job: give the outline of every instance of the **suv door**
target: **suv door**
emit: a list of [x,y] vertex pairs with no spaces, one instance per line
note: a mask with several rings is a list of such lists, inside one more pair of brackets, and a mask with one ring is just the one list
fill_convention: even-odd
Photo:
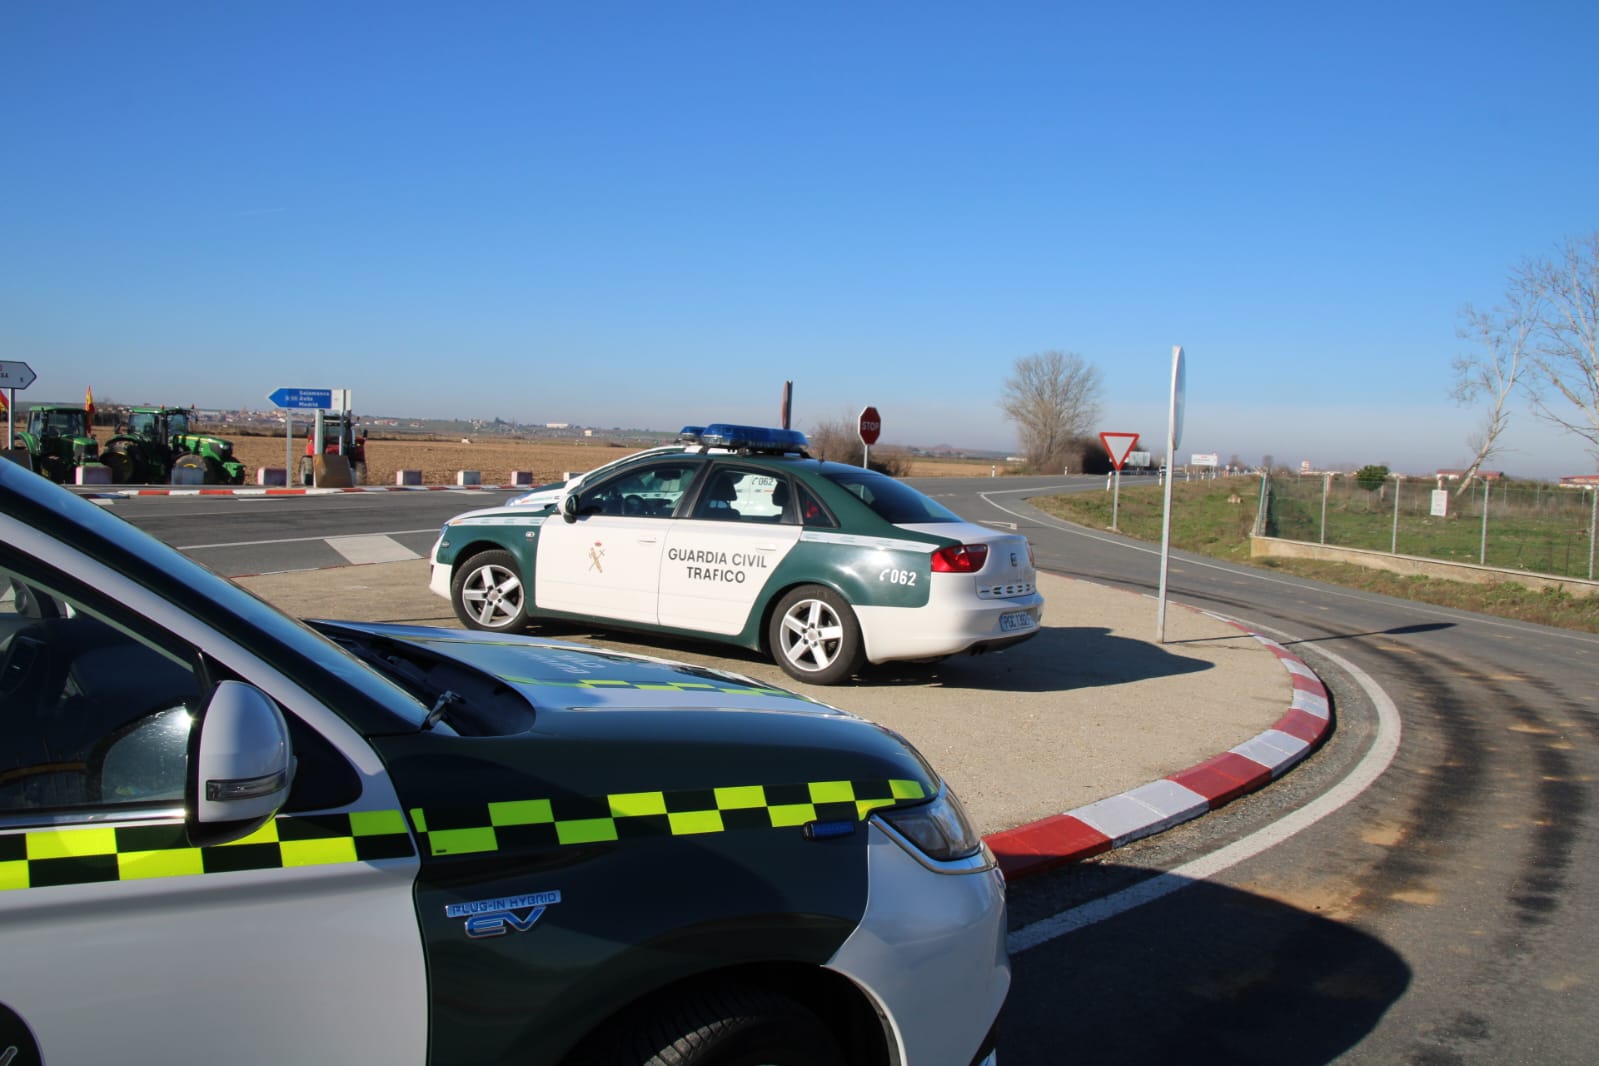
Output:
[[[135,1059],[173,1063],[423,1062],[427,1053],[427,1006],[424,965],[412,894],[419,860],[392,788],[366,743],[286,676],[115,572],[81,557],[59,558],[55,567],[0,541],[0,959],[0,1059],[8,1039],[23,1062],[82,1063]],[[222,680],[247,682],[279,703],[299,765],[288,802],[276,816],[244,838],[196,848],[185,835],[191,716]]]

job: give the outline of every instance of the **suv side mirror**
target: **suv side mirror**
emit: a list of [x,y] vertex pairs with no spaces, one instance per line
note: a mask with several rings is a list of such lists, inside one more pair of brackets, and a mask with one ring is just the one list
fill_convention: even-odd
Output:
[[286,721],[275,702],[262,691],[244,682],[225,680],[218,683],[191,732],[186,790],[188,835],[195,846],[221,843],[247,836],[274,816],[287,799],[296,766]]
[[576,492],[568,492],[562,499],[560,507],[564,521],[568,523],[575,523],[578,513],[578,496]]

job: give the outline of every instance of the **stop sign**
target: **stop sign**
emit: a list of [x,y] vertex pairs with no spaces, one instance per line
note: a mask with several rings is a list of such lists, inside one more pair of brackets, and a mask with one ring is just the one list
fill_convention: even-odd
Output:
[[858,432],[863,444],[870,446],[876,443],[880,434],[881,424],[879,412],[874,406],[866,406],[860,414]]

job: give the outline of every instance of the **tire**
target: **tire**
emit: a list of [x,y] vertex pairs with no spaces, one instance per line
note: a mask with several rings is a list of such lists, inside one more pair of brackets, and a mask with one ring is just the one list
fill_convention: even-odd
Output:
[[619,1033],[598,1055],[578,1061],[616,1066],[838,1066],[848,1060],[825,1025],[814,1013],[789,998],[759,989],[718,986],[670,1000],[643,1017],[639,1025],[618,1025]]
[[134,483],[138,478],[139,465],[130,452],[118,449],[109,449],[101,457],[102,463],[111,470],[113,483],[122,484]]
[[524,629],[528,623],[526,592],[515,558],[507,551],[491,550],[479,553],[457,567],[451,583],[451,601],[457,618],[469,629],[512,633]]
[[299,481],[302,486],[310,486],[314,484],[314,457],[310,456],[301,456],[299,475]]
[[352,464],[352,482],[356,485],[362,485],[366,484],[367,474],[367,469],[365,461],[359,461]]
[[843,681],[855,673],[865,659],[859,624],[847,602],[831,589],[815,585],[806,585],[790,590],[779,601],[768,625],[768,645],[774,660],[791,678],[819,685],[830,685]]
[[175,479],[179,470],[198,470],[202,472],[202,483],[211,483],[210,475],[205,459],[200,455],[193,453],[189,453],[177,457],[173,463],[171,477]]

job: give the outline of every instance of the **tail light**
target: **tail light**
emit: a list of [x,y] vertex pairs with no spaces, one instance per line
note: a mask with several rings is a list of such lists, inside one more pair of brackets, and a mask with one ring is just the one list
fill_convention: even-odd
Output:
[[985,544],[953,545],[938,549],[931,555],[932,571],[946,573],[973,573],[979,571],[985,564],[989,549]]

